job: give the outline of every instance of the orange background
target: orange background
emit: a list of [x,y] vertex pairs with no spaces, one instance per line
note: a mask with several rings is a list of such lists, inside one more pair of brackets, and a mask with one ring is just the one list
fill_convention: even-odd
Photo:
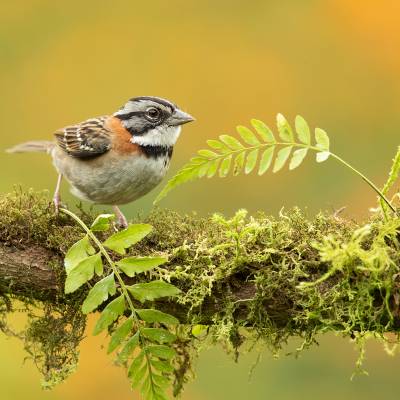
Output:
[[[16,1],[3,4],[0,19],[0,112],[2,124],[1,149],[24,140],[50,138],[54,129],[94,116],[114,112],[131,96],[156,95],[171,99],[197,118],[196,123],[185,126],[174,155],[169,177],[208,139],[223,133],[233,133],[236,124],[247,124],[253,116],[273,125],[276,113],[281,112],[291,121],[298,112],[312,124],[324,128],[331,138],[332,150],[356,166],[380,186],[384,182],[399,139],[400,3],[396,1],[316,0],[246,1],[171,1],[95,0],[59,2],[43,0]],[[346,340],[331,336],[321,338],[321,346],[305,352],[299,361],[287,356],[275,361],[267,352],[249,384],[247,373],[256,355],[246,356],[238,366],[217,350],[207,351],[199,359],[197,380],[188,386],[183,399],[239,399],[243,398],[318,399],[350,398],[354,399],[397,398],[399,357],[389,358],[377,344],[371,345],[366,366],[371,374],[349,381],[357,355]],[[346,205],[347,216],[360,219],[368,215],[368,208],[375,205],[375,195],[365,184],[333,160],[318,166],[310,156],[298,170],[260,177],[254,175],[200,181],[183,186],[171,193],[160,205],[182,212],[196,210],[201,216],[218,210],[229,215],[237,209],[262,210],[275,215],[283,207],[302,206],[312,215],[321,209],[334,210]],[[103,340],[89,337],[82,343],[80,368],[70,379],[52,392],[41,392],[37,373],[30,360],[23,364],[24,353],[19,342],[0,337],[0,399],[135,399],[122,370],[112,367],[112,361],[101,347]],[[9,192],[15,184],[53,191],[56,175],[45,155],[10,155],[0,152],[0,191]],[[124,209],[128,215],[149,210],[158,189]],[[75,202],[64,185],[63,196],[70,202]]]

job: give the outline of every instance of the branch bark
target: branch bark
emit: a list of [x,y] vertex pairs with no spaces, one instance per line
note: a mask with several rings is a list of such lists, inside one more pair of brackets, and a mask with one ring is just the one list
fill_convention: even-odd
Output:
[[15,247],[10,247],[0,243],[0,291],[8,293],[30,297],[35,300],[48,301],[55,301],[61,288],[52,265],[56,264],[60,264],[61,260],[59,256],[44,248],[37,245],[32,245],[23,249],[19,249]]

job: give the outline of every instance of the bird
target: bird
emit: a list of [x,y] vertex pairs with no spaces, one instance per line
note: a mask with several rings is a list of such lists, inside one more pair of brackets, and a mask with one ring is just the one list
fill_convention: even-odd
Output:
[[53,199],[55,210],[57,214],[61,205],[60,188],[63,177],[69,182],[71,193],[80,199],[94,203],[112,206],[116,216],[118,225],[125,229],[128,225],[128,221],[118,206],[129,203],[145,195],[159,184],[168,170],[174,146],[180,135],[182,125],[195,120],[191,115],[183,111],[175,104],[161,97],[141,96],[129,99],[120,109],[113,114],[88,119],[84,121],[55,131],[53,141],[31,141],[19,144],[7,150],[8,153],[39,152],[48,153],[52,158],[54,166],[58,173],[58,177]]

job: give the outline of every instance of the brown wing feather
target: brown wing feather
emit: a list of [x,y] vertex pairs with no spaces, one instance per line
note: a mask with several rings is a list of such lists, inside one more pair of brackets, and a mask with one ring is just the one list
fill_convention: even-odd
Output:
[[106,128],[104,124],[108,117],[106,116],[89,119],[79,124],[66,127],[54,133],[59,146],[68,154],[74,157],[81,158],[89,158],[98,156],[108,151],[111,147],[111,143],[110,130]]

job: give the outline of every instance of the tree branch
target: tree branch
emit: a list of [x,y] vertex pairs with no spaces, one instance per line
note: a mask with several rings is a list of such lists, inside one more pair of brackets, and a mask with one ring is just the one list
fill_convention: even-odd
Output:
[[[182,324],[174,346],[177,351],[176,388],[180,389],[191,366],[191,360],[201,342],[192,332],[191,327],[201,324],[209,326],[206,330],[214,340],[228,343],[227,348],[236,349],[245,341],[263,341],[276,353],[292,335],[304,339],[303,348],[313,343],[317,334],[332,330],[360,341],[368,331],[382,338],[386,332],[400,332],[400,218],[386,221],[378,215],[361,224],[322,213],[310,219],[296,208],[275,218],[259,213],[253,218],[241,209],[230,220],[219,215],[203,218],[157,209],[144,219],[154,227],[153,233],[129,250],[132,256],[162,255],[168,257],[169,262],[153,272],[152,276],[140,275],[141,280],[157,277],[171,282],[182,291],[178,297],[143,305],[136,303],[137,307],[153,307],[176,316]],[[0,196],[0,330],[10,335],[6,316],[12,309],[12,299],[25,303],[28,314],[28,326],[19,336],[49,385],[62,381],[75,369],[78,358],[78,346],[84,335],[86,318],[81,312],[81,305],[90,285],[65,296],[63,258],[70,246],[84,236],[82,230],[66,215],[55,215],[47,194],[28,191]],[[93,213],[80,210],[80,217],[89,225],[94,219]],[[110,233],[98,233],[100,241]],[[42,309],[39,313],[31,311],[36,305]],[[132,284],[139,278],[125,278]]]
[[[133,249],[132,255],[163,254],[169,256],[169,264],[158,272],[161,278],[171,280],[182,289],[182,295],[175,300],[168,299],[157,303],[157,307],[177,316],[184,323],[216,323],[229,319],[231,323],[262,329],[290,327],[290,334],[301,334],[312,329],[356,330],[367,329],[378,332],[398,330],[399,326],[399,246],[397,238],[398,220],[386,222],[378,218],[371,220],[367,226],[322,214],[310,221],[297,209],[275,219],[261,214],[249,219],[243,210],[230,220],[221,217],[203,218],[184,216],[168,211],[157,210],[146,219],[154,226],[154,234]],[[21,192],[3,196],[0,201],[0,293],[51,303],[71,301],[63,293],[63,271],[62,258],[70,245],[82,237],[80,229],[67,216],[55,216],[47,197],[43,194]],[[89,221],[94,217],[84,213],[82,217]]]

